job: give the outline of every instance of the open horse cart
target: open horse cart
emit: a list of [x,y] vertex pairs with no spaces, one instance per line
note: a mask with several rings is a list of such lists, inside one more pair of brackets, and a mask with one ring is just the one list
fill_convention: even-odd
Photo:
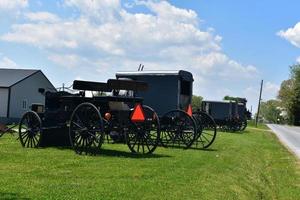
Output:
[[[106,138],[118,142],[123,142],[127,144],[131,152],[147,154],[153,152],[156,148],[159,142],[160,132],[160,124],[158,116],[153,109],[148,106],[143,105],[143,98],[134,96],[137,91],[146,91],[148,87],[147,83],[136,81],[109,79],[106,83],[82,81],[74,81],[72,88],[78,92],[73,93],[63,92],[45,92],[45,106],[41,105],[32,105],[32,110],[25,113],[22,118],[19,125],[19,138],[23,147],[35,147],[51,145],[54,143],[61,145],[71,145],[78,154],[85,153],[96,153],[100,148]],[[97,96],[88,97],[85,91],[92,91],[97,92]],[[102,96],[104,92],[113,94],[110,96]]]
[[247,125],[247,121],[251,116],[251,112],[247,111],[246,104],[246,99],[240,99],[238,103],[238,101],[203,101],[202,104],[202,111],[207,113],[212,116],[215,121],[217,125],[221,130],[234,132],[237,131],[242,131],[246,129]]
[[193,81],[193,75],[189,72],[180,70],[178,71],[146,71],[124,72],[118,72],[116,75],[117,79],[127,79],[146,82],[149,86],[149,90],[147,92],[143,91],[138,91],[137,94],[144,98],[144,103],[155,109],[160,119],[161,131],[160,144],[165,147],[172,146],[177,146],[187,148],[194,146],[196,147],[207,148],[212,144],[215,139],[217,131],[214,121],[210,116],[203,112],[199,111],[193,113],[191,108]]

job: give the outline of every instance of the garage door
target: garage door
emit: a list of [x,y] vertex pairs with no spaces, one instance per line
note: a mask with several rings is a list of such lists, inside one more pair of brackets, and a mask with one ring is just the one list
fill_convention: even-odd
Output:
[[4,88],[0,88],[0,117],[7,117],[7,113],[8,101],[8,89]]

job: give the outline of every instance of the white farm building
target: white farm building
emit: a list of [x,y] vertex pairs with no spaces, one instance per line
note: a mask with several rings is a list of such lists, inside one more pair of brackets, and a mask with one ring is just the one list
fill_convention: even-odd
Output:
[[55,87],[51,83],[43,73],[41,70],[10,69],[4,69],[0,68],[0,123],[17,122],[22,116],[24,112],[30,110],[30,106],[34,103],[45,104],[45,96],[38,89],[42,88],[46,91],[56,91]]

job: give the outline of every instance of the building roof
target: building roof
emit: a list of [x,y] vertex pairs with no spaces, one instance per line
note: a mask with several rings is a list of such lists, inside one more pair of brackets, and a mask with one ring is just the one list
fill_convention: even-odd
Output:
[[10,87],[15,84],[23,80],[36,73],[41,70],[18,69],[8,69],[0,68],[0,87]]
[[189,71],[179,70],[148,70],[146,71],[124,71],[118,72],[116,73],[116,77],[126,77],[143,76],[179,76],[189,81],[193,81],[193,78],[192,73],[188,72]]

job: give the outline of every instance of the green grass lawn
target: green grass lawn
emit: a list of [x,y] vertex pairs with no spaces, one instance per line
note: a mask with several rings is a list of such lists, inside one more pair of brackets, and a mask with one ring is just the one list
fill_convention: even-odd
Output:
[[234,133],[220,133],[210,150],[205,150],[190,149],[190,150],[158,148],[152,156],[142,156],[130,154],[126,145],[104,144],[102,155],[94,156],[79,156],[69,149],[50,148],[38,149],[30,149],[22,148],[16,139],[8,134],[0,138],[0,199],[211,199],[252,199],[300,199],[300,175],[299,164],[296,158],[281,145],[270,131],[250,128],[242,134]]

